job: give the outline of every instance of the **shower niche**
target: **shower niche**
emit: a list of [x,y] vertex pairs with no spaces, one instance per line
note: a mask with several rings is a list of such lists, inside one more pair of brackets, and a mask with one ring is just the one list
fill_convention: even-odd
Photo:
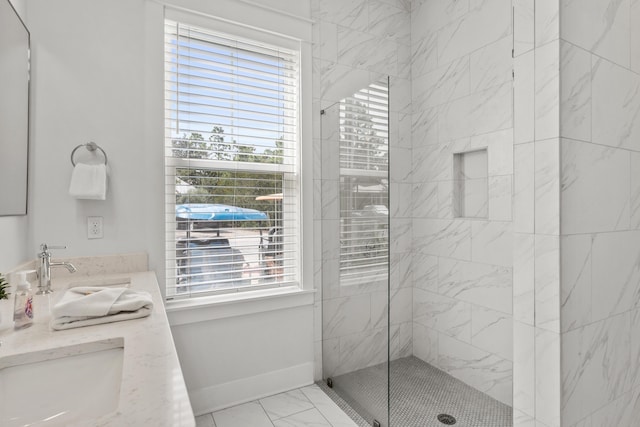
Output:
[[454,176],[453,197],[454,218],[473,218],[488,219],[488,159],[487,148],[465,152],[457,153],[453,153],[453,172]]

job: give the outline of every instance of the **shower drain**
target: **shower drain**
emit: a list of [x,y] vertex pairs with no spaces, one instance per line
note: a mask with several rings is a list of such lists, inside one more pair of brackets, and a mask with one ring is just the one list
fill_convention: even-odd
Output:
[[438,420],[442,423],[446,425],[451,425],[456,424],[456,420],[455,417],[452,416],[447,414],[439,414],[437,417]]

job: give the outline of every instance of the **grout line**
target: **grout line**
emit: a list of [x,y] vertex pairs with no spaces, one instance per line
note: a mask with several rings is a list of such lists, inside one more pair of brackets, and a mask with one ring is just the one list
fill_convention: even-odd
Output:
[[[267,418],[274,427],[275,427],[273,423],[275,421],[273,420],[272,420],[268,413],[262,404],[261,399],[258,399],[254,401],[257,403],[258,403],[263,411]],[[269,397],[271,396],[266,396]],[[280,394],[279,392],[278,394]],[[274,394],[273,396],[275,396]]]

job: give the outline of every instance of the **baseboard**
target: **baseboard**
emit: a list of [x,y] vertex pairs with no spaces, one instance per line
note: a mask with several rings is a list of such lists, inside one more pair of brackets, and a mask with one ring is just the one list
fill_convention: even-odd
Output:
[[287,368],[229,382],[195,390],[189,390],[189,395],[194,413],[197,416],[222,409],[293,389],[313,384],[314,366],[313,362],[309,362]]

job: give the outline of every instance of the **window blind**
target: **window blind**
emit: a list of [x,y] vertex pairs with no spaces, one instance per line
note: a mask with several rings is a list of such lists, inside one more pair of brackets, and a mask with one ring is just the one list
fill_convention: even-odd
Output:
[[232,292],[268,287],[297,285],[299,281],[299,235],[298,110],[299,52],[225,34],[167,19],[165,23],[165,141],[167,298],[173,298]]
[[372,84],[339,102],[340,137],[339,142],[340,166],[340,281],[343,285],[367,283],[386,279],[388,274],[389,227],[388,194],[389,129],[388,118],[388,85],[386,81]]

